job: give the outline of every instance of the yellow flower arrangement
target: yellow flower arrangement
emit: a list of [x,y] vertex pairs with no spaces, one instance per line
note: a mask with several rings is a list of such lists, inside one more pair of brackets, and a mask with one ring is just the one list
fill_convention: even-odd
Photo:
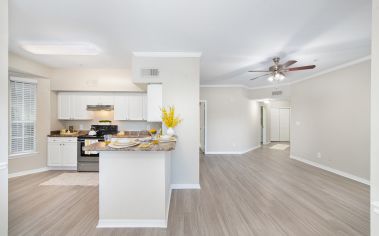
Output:
[[173,106],[168,106],[166,109],[165,107],[161,109],[162,111],[162,121],[168,129],[169,128],[173,128],[175,127],[183,121],[181,120],[179,116],[175,116],[175,107]]

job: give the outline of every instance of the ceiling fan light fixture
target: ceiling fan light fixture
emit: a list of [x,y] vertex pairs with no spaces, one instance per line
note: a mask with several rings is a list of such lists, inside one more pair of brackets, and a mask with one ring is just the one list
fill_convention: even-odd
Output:
[[268,81],[273,82],[274,80],[274,75],[273,77],[272,75],[268,77]]

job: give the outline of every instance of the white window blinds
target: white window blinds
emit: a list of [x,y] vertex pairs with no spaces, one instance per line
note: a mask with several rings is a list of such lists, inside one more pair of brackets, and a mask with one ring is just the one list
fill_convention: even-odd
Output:
[[36,148],[36,107],[37,85],[34,80],[11,78],[10,83],[10,106],[9,104],[10,110],[10,150],[10,154],[26,154],[30,153],[35,152]]

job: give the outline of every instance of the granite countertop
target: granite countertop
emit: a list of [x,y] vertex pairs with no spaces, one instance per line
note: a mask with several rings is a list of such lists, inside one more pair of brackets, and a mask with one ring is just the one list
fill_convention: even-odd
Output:
[[175,149],[176,143],[177,142],[171,142],[155,144],[151,144],[148,148],[143,148],[139,147],[139,145],[131,147],[119,148],[113,148],[106,145],[105,142],[98,142],[84,147],[83,148],[84,151],[171,151]]
[[88,134],[88,131],[79,131],[69,134],[61,134],[59,130],[57,131],[51,131],[49,135],[46,136],[51,137],[77,137],[81,135],[85,135]]

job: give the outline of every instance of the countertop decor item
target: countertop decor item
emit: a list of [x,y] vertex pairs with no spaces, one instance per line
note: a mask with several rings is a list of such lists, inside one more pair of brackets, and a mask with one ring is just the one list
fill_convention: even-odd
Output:
[[167,132],[166,130],[167,135],[172,136],[176,135],[175,134],[174,128],[179,124],[183,121],[182,120],[179,116],[175,115],[175,107],[173,106],[169,106],[167,107],[163,107],[162,110],[162,121],[165,125],[167,128]]
[[113,122],[110,120],[99,120],[99,124],[102,125],[109,125]]

